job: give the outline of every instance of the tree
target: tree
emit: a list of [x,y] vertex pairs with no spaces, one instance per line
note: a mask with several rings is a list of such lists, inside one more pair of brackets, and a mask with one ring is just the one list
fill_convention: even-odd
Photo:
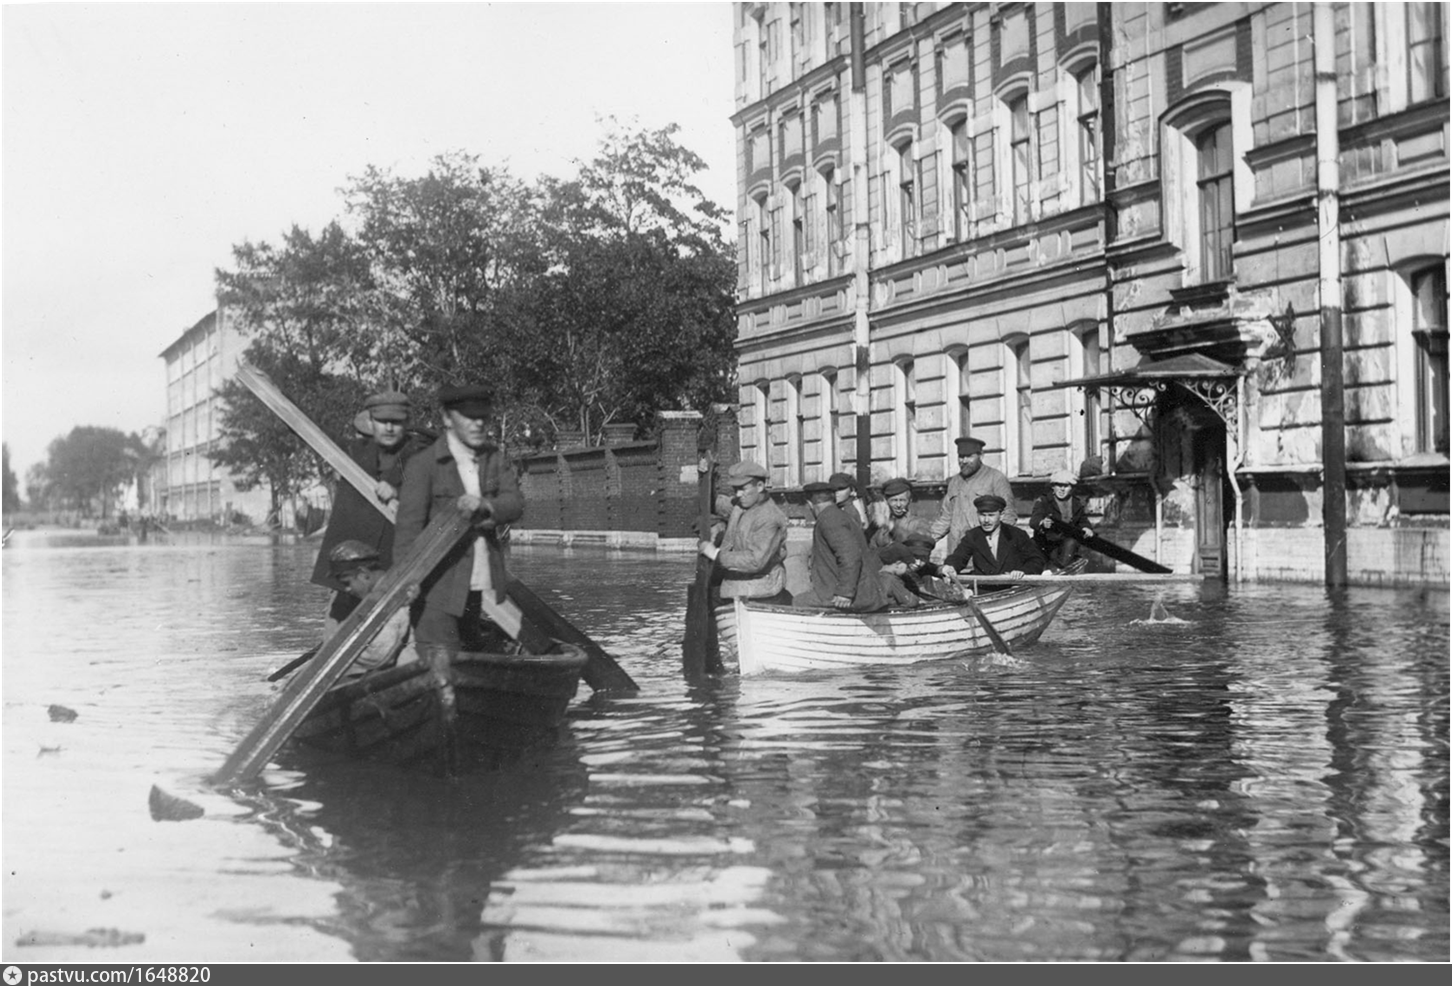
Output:
[[48,510],[53,508],[52,497],[53,486],[50,480],[46,464],[42,462],[34,464],[27,470],[25,484],[27,502],[32,510]]
[[128,437],[117,429],[94,426],[77,426],[67,435],[53,440],[48,447],[46,475],[62,505],[68,504],[85,516],[90,516],[95,505],[99,500],[101,517],[107,517],[109,505],[121,487],[133,474],[131,462],[126,453]]
[[0,443],[0,456],[3,456],[3,500],[0,500],[0,510],[7,512],[18,510],[21,506],[18,479],[11,466],[8,443]]

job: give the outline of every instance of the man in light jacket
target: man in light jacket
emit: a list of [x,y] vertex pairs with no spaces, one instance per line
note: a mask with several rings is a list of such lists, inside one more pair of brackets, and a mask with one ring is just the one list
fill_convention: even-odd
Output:
[[743,598],[789,605],[792,597],[785,589],[785,570],[787,517],[766,491],[767,471],[756,462],[745,460],[731,465],[726,480],[732,488],[734,501],[720,546],[704,540],[699,542],[699,552],[716,563],[713,579],[718,579],[721,599]]

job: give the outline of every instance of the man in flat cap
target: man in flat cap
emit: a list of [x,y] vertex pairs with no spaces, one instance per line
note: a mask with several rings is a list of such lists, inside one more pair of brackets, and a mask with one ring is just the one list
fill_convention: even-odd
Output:
[[864,612],[875,611],[888,605],[878,575],[880,560],[867,544],[862,525],[836,504],[836,492],[830,482],[812,482],[803,487],[815,518],[812,550],[809,568],[811,589],[794,598],[795,605],[832,608]]
[[[868,510],[872,521],[869,527],[868,543],[881,552],[892,544],[903,544],[911,534],[929,535],[931,523],[921,518],[914,517],[909,513],[913,495],[912,485],[907,479],[893,478],[884,483],[882,488],[884,510]],[[879,506],[875,500],[869,507]]]
[[932,564],[930,558],[937,542],[927,533],[910,533],[902,541],[895,541],[879,550],[882,565],[879,575],[884,591],[892,605],[913,607],[921,604],[922,598],[933,598],[936,594],[925,591],[924,580],[938,572],[937,566]]
[[719,595],[723,599],[745,598],[786,605],[791,603],[791,595],[785,588],[785,564],[788,521],[784,513],[766,492],[767,470],[755,461],[743,460],[732,465],[727,472],[727,481],[733,490],[733,503],[719,547],[708,540],[699,541],[699,553],[714,561],[714,578],[719,579]]
[[1079,478],[1071,471],[1062,467],[1050,476],[1050,492],[1042,495],[1035,501],[1029,526],[1034,540],[1052,564],[1062,567],[1070,563],[1079,553],[1080,543],[1074,536],[1064,533],[1054,522],[1059,521],[1086,537],[1094,537],[1094,532],[1087,518],[1087,498],[1073,494]]
[[1014,507],[1014,494],[1006,476],[994,467],[984,464],[982,458],[984,442],[976,438],[964,437],[956,441],[961,471],[949,480],[939,516],[930,526],[930,533],[938,540],[947,535],[949,550],[956,546],[967,532],[979,524],[978,512],[974,506],[975,497],[985,494],[991,494],[999,497],[1007,504],[1002,512],[1002,522],[1009,526],[1016,525],[1017,516]]
[[833,491],[835,504],[844,512],[866,530],[867,521],[864,513],[858,503],[860,492],[855,478],[844,472],[830,474],[827,481]]
[[[411,635],[408,608],[400,608],[379,631],[350,666],[340,680],[341,684],[378,668],[409,663],[418,659]],[[329,550],[327,558],[331,573],[345,586],[345,590],[355,602],[362,600],[384,576],[386,569],[376,548],[358,540],[344,540]],[[339,623],[330,619],[325,626],[324,641],[330,638],[338,631]]]
[[[348,447],[349,456],[376,482],[372,496],[380,503],[386,504],[397,499],[407,460],[428,446],[426,440],[408,430],[411,408],[408,396],[394,390],[369,395],[354,423],[355,430],[366,423],[368,433]],[[391,566],[395,538],[394,525],[350,483],[340,480],[310,581],[334,590],[328,613],[329,620],[340,622],[356,607],[357,600],[331,571],[330,554],[334,547],[346,540],[361,542],[375,550],[384,570]]]
[[1030,535],[1012,524],[1002,523],[1007,504],[1003,497],[993,494],[982,494],[975,498],[974,506],[979,520],[978,526],[967,532],[941,566],[942,573],[951,580],[960,571],[986,576],[1002,576],[1012,579],[1022,578],[1026,574],[1041,574],[1046,566],[1046,559]]
[[491,389],[481,386],[445,386],[437,396],[443,411],[444,432],[428,449],[410,460],[404,474],[397,521],[396,557],[403,558],[428,525],[441,511],[456,510],[472,518],[472,530],[422,585],[422,604],[415,616],[414,629],[422,656],[430,649],[452,652],[493,647],[483,634],[482,593],[490,591],[492,601],[501,601],[507,583],[498,541],[498,528],[523,516],[524,503],[514,466],[493,440],[493,402]]

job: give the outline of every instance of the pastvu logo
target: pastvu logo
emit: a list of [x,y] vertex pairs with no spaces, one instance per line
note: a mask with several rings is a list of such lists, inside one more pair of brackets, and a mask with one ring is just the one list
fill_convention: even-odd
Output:
[[22,972],[17,966],[11,965],[5,968],[3,974],[4,983],[8,986],[16,986],[22,980]]

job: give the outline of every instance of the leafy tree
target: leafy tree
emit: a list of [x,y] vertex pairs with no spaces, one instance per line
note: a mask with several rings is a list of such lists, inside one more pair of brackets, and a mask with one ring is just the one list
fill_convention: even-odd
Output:
[[11,466],[8,443],[0,443],[0,456],[3,456],[3,500],[0,500],[0,509],[6,512],[18,510],[21,506],[18,479]]
[[27,501],[33,510],[53,509],[52,499],[53,487],[46,464],[42,462],[34,464],[27,470],[25,484]]
[[102,519],[108,515],[108,507],[123,484],[133,476],[133,469],[126,452],[128,437],[117,429],[94,426],[77,426],[67,435],[53,440],[48,447],[46,474],[62,504],[69,504],[86,516],[90,516],[95,504],[99,500]]

